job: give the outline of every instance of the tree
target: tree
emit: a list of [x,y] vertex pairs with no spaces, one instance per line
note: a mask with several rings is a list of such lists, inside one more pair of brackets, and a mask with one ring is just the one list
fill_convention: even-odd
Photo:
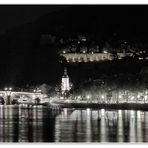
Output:
[[52,87],[44,83],[45,84],[40,85],[39,88],[43,94],[49,94],[51,89],[52,89]]

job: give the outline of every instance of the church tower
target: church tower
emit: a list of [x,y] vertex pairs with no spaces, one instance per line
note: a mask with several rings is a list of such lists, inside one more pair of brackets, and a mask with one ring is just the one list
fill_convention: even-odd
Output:
[[64,70],[64,74],[62,78],[61,91],[63,95],[65,92],[70,90],[69,76],[67,74],[67,69],[65,66]]

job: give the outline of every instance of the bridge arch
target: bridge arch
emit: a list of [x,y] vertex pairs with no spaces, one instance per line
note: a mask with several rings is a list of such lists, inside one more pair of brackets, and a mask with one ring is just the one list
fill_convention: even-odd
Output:
[[0,98],[0,104],[5,104],[5,100],[1,95]]

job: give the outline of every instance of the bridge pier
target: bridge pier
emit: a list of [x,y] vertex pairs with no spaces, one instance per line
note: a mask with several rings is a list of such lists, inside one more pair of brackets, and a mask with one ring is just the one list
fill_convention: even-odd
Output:
[[12,101],[11,100],[11,96],[9,94],[6,99],[6,105],[11,105]]

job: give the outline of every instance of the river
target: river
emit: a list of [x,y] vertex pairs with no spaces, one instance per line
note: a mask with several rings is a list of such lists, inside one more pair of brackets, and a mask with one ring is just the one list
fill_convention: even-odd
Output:
[[0,105],[0,142],[61,142],[100,142],[98,143],[107,142],[148,142],[148,111],[122,110],[88,109],[90,108],[84,109],[76,109],[64,108],[60,111],[50,109],[46,107],[40,106],[27,107],[25,106],[19,105],[14,106],[10,105],[6,106]]

